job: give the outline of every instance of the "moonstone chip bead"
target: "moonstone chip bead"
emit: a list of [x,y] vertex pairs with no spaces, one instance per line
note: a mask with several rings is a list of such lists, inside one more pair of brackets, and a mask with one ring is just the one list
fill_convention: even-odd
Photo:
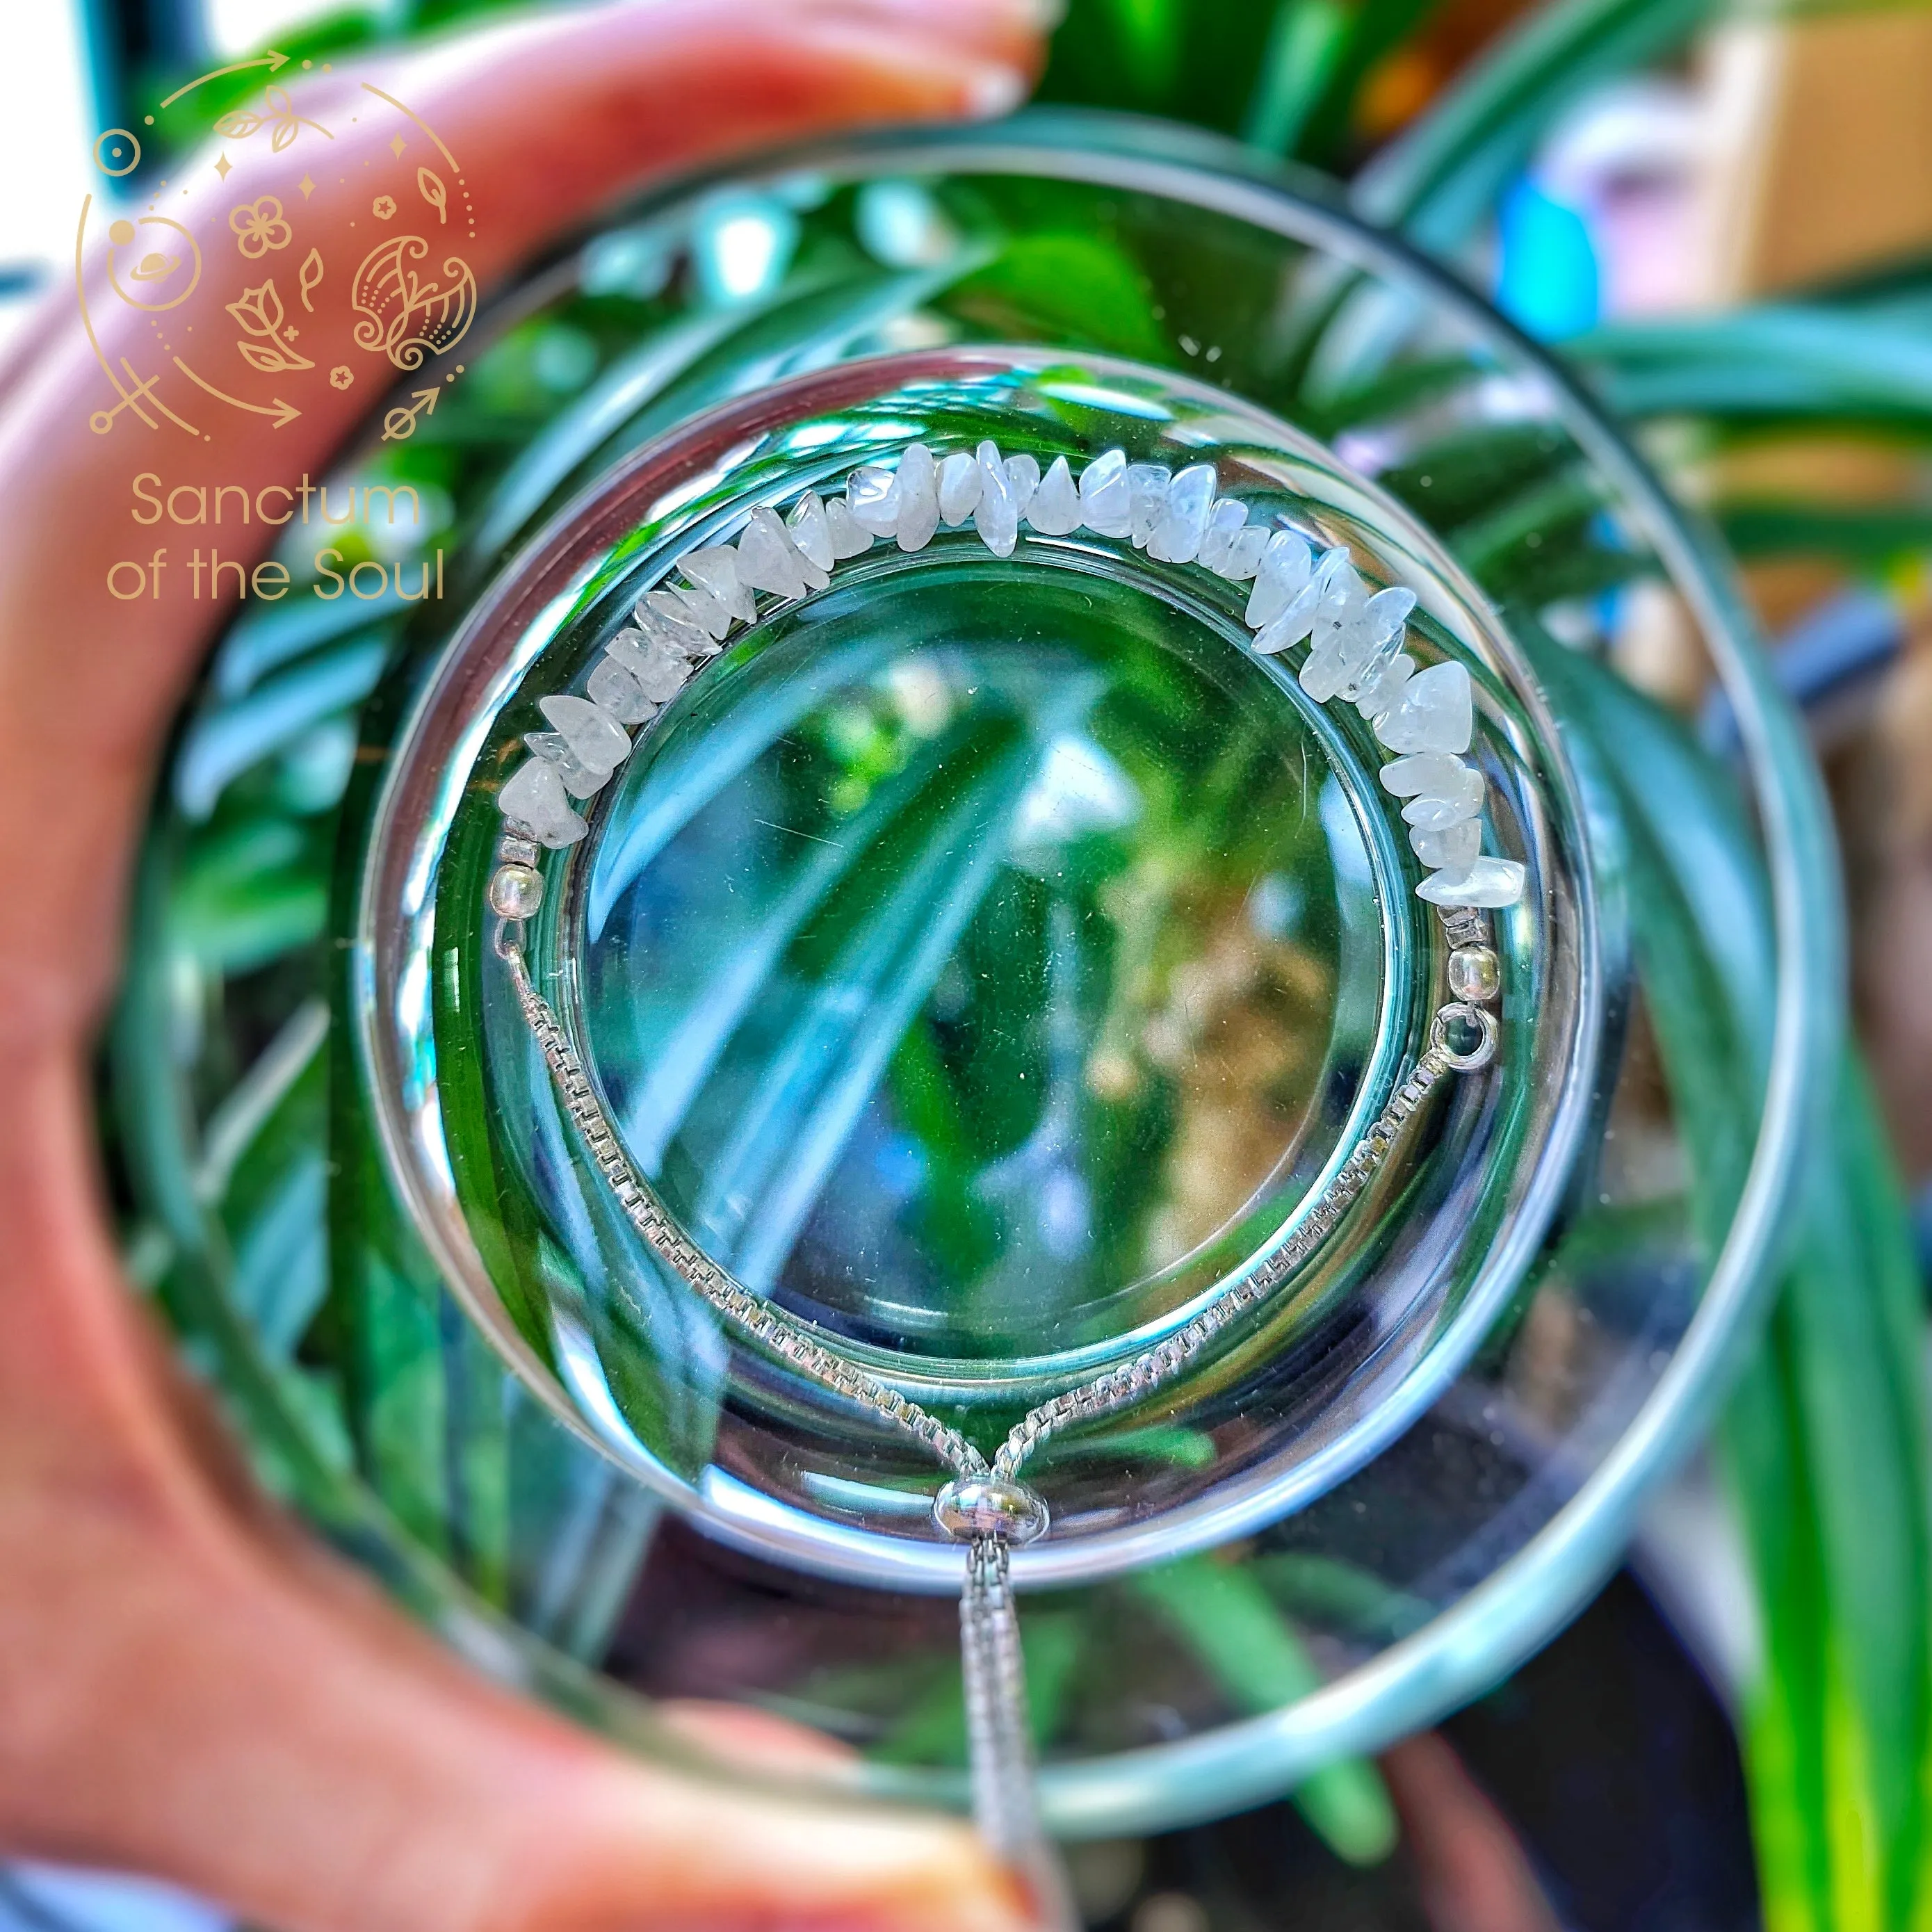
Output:
[[1262,629],[1282,614],[1308,584],[1314,564],[1310,546],[1298,534],[1291,531],[1278,531],[1270,535],[1258,566],[1244,617],[1250,628]]
[[656,712],[658,705],[646,694],[635,677],[624,665],[607,656],[590,674],[586,686],[587,696],[626,726],[634,726],[648,722]]
[[1438,828],[1480,815],[1485,796],[1480,776],[1474,771],[1465,771],[1456,787],[1446,796],[1416,796],[1402,808],[1404,820],[1413,827]]
[[868,465],[856,470],[848,481],[845,500],[849,512],[859,526],[878,538],[896,536],[898,506],[898,483],[894,473],[879,466]]
[[1082,519],[1081,501],[1064,456],[1056,458],[1033,494],[1026,511],[1027,520],[1033,529],[1043,536],[1060,536],[1070,534],[1079,527]]
[[1118,538],[1129,535],[1131,526],[1130,496],[1126,479],[1128,466],[1124,452],[1117,449],[1106,452],[1086,466],[1078,482],[1082,522],[1094,533]]
[[[1247,507],[1235,499],[1222,498],[1214,502],[1197,554],[1197,560],[1206,568],[1226,578],[1236,574],[1230,568],[1236,543],[1245,533],[1247,527]],[[1252,566],[1236,580],[1244,580],[1254,574]],[[1258,566],[1260,549],[1257,545],[1255,558]],[[1265,532],[1258,532],[1264,544]]]
[[508,823],[524,828],[545,847],[556,850],[581,840],[587,832],[587,823],[572,809],[556,766],[538,757],[526,760],[498,791],[498,810]]
[[547,721],[563,736],[574,756],[588,769],[609,773],[628,755],[631,748],[630,737],[618,720],[593,700],[566,694],[542,698],[538,706]]
[[854,519],[843,498],[832,498],[824,505],[826,528],[834,561],[842,561],[865,553],[874,542],[874,536]]
[[[807,492],[785,521],[788,532],[802,554],[818,569],[829,574],[838,559],[829,525],[826,506],[815,492]],[[755,609],[744,614],[746,621],[752,621]]]
[[1174,477],[1168,487],[1166,504],[1148,540],[1148,554],[1155,560],[1184,564],[1196,560],[1214,506],[1216,475],[1211,464],[1188,466]]
[[1310,635],[1330,586],[1318,572],[1288,604],[1286,608],[1257,633],[1252,647],[1262,655],[1274,655]]
[[1468,749],[1473,732],[1472,692],[1468,673],[1461,664],[1448,661],[1422,669],[1408,681],[1396,704],[1374,722],[1375,734],[1391,751],[1403,754],[1430,752],[1457,753]]
[[1391,586],[1375,593],[1369,598],[1366,608],[1371,632],[1378,643],[1398,636],[1418,601],[1415,592],[1403,586]]
[[692,657],[709,654],[713,642],[683,606],[667,593],[654,590],[640,598],[633,610],[633,621],[640,632]]
[[[710,596],[731,618],[744,623],[754,621],[757,614],[752,591],[740,578],[736,550],[728,545],[710,545],[693,550],[680,560],[680,568],[689,582]],[[806,502],[816,502],[816,497],[808,495]],[[722,637],[722,631],[712,634]]]
[[830,574],[812,562],[792,541],[777,515],[766,506],[753,509],[747,527],[736,546],[740,578],[752,586],[788,598],[802,596],[808,590],[822,590],[830,584]]
[[1130,465],[1126,474],[1129,500],[1130,539],[1137,548],[1146,549],[1158,522],[1166,513],[1168,490],[1172,479],[1172,472],[1166,466],[1148,464]]
[[974,513],[974,527],[980,538],[994,555],[1004,558],[1012,556],[1018,540],[1019,514],[1014,484],[994,444],[987,440],[977,446],[976,462],[980,474],[980,493]]
[[1440,872],[1432,873],[1415,888],[1418,896],[1431,903],[1444,906],[1498,908],[1514,904],[1522,897],[1526,880],[1526,868],[1518,862],[1486,855],[1478,857],[1466,872],[1456,877]]
[[936,532],[940,522],[937,465],[930,450],[922,443],[913,443],[902,452],[896,473],[898,499],[896,536],[900,550],[914,553],[927,546]]
[[1352,698],[1362,716],[1371,723],[1392,708],[1400,698],[1403,688],[1418,669],[1414,660],[1398,648],[1380,660],[1360,681]]
[[563,733],[555,730],[524,734],[524,743],[538,759],[550,765],[557,772],[567,793],[578,800],[592,796],[608,782],[611,770],[586,766],[572,750]]
[[692,668],[688,658],[660,640],[644,638],[639,632],[622,632],[606,648],[606,656],[632,675],[647,699],[660,704],[673,698],[689,678]]
[[1365,585],[1351,566],[1337,572],[1315,611],[1310,628],[1311,650],[1300,670],[1299,680],[1310,697],[1324,704],[1341,692],[1375,655],[1376,646],[1366,611],[1368,597]]
[[965,452],[956,452],[948,455],[940,464],[938,475],[938,495],[940,518],[949,526],[958,526],[970,517],[979,501],[981,488],[980,472],[976,456]]
[[1414,827],[1409,832],[1409,842],[1418,858],[1426,866],[1450,874],[1466,872],[1480,854],[1482,834],[1480,820],[1468,818],[1442,828]]
[[714,644],[721,643],[728,633],[734,621],[732,614],[723,604],[701,588],[676,584],[670,587],[671,593]]
[[1042,477],[1037,460],[1030,454],[1022,453],[1006,459],[1005,468],[1012,494],[1016,514],[1024,519]]
[[1438,754],[1420,754],[1399,758],[1379,768],[1378,779],[1384,788],[1397,797],[1444,795],[1445,789],[1458,784],[1470,770],[1456,756]]

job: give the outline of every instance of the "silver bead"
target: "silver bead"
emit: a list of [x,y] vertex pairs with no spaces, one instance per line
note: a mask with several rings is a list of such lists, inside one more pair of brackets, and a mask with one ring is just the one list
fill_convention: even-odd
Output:
[[1024,1484],[988,1474],[962,1478],[947,1484],[936,1496],[932,1510],[935,1522],[949,1536],[960,1540],[993,1538],[1014,1544],[1029,1544],[1046,1532],[1049,1516],[1044,1502]]
[[507,920],[526,920],[536,916],[542,905],[544,887],[544,876],[533,867],[518,862],[500,866],[491,878],[489,890],[489,904],[497,915]]
[[1500,963],[1496,952],[1487,946],[1460,946],[1451,952],[1448,963],[1448,983],[1458,1000],[1486,1004],[1495,1000],[1500,990]]

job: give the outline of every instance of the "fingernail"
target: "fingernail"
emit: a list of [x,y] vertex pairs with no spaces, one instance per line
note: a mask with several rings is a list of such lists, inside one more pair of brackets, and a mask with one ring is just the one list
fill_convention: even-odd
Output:
[[1025,97],[1029,83],[1018,70],[1004,65],[981,65],[967,81],[965,89],[967,112],[978,118],[993,118],[1010,112]]

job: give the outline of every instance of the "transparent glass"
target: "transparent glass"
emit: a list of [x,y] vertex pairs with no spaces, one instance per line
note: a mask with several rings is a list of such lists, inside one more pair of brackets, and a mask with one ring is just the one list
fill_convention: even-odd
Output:
[[[1130,122],[1049,118],[828,147],[655,196],[566,252],[502,304],[427,436],[357,454],[349,476],[416,487],[452,593],[443,606],[290,607],[234,627],[182,731],[151,833],[114,1081],[115,1120],[141,1209],[130,1244],[274,1474],[328,1528],[480,1658],[652,1748],[636,1693],[748,1697],[855,1743],[872,1790],[958,1796],[957,1558],[930,1526],[931,1473],[894,1442],[734,1348],[586,1190],[487,944],[493,793],[542,693],[573,688],[639,588],[752,502],[922,436],[1037,452],[1206,454],[1232,488],[1422,592],[1418,639],[1475,676],[1496,846],[1526,860],[1535,890],[1496,925],[1505,970],[1502,1060],[1262,1327],[1147,1412],[1069,1439],[1041,1472],[1058,1521],[1018,1568],[1052,1821],[1101,1834],[1200,1816],[1280,1790],[1337,1752],[1372,1748],[1487,1685],[1564,1616],[1614,1558],[1642,1491],[1701,1426],[1748,1320],[1816,1083],[1835,918],[1810,774],[1698,540],[1585,400],[1470,295],[1306,188],[1256,174],[1224,146]],[[756,627],[674,705],[560,862],[532,946],[640,1166],[713,1253],[976,1433],[1161,1333],[1283,1231],[1360,1135],[1441,998],[1444,958],[1359,729],[1241,650],[1239,591],[1082,538],[1028,541],[1008,566],[952,539],[843,566],[830,591]],[[1616,793],[1612,637],[1642,578],[1682,593],[1739,722],[1742,760],[1711,771],[1764,908],[1761,971],[1773,1047],[1717,1217],[1693,1208],[1699,1171],[1658,1044],[1690,992],[1648,935],[1656,873]]]

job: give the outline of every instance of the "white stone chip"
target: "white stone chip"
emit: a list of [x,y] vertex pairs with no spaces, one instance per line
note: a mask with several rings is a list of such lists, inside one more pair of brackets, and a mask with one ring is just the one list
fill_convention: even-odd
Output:
[[870,464],[856,470],[848,479],[844,500],[854,521],[876,537],[892,537],[896,535],[898,503],[898,479],[892,472]]
[[1227,564],[1218,573],[1232,581],[1246,582],[1257,576],[1271,534],[1265,525],[1250,524],[1236,535],[1231,546]]
[[498,794],[497,808],[508,822],[526,829],[538,842],[553,850],[566,847],[584,838],[587,824],[571,806],[561,776],[555,765],[535,757],[525,761],[506,781]]
[[1174,477],[1168,486],[1166,504],[1148,539],[1148,556],[1160,560],[1179,563],[1192,562],[1197,556],[1214,508],[1216,474],[1212,464],[1189,465]]
[[1398,647],[1378,662],[1371,674],[1364,678],[1352,696],[1362,716],[1371,722],[1390,709],[1399,700],[1403,688],[1418,668],[1414,662]]
[[[836,497],[826,500],[824,508],[826,528],[834,561],[840,561],[866,553],[873,544],[875,538],[854,519],[843,498]],[[820,567],[829,570],[831,566],[821,564]]]
[[538,759],[548,764],[557,772],[567,792],[579,799],[591,796],[607,783],[612,774],[611,769],[590,766],[575,754],[563,734],[557,730],[524,734],[524,742]]
[[670,586],[671,592],[713,644],[721,643],[730,630],[734,616],[726,605],[701,587],[680,584]]
[[712,640],[680,602],[664,592],[651,592],[639,600],[632,613],[634,624],[646,637],[659,640],[691,657],[709,654]]
[[1396,796],[1447,796],[1472,772],[1459,758],[1444,754],[1422,754],[1399,758],[1379,768],[1378,778],[1384,788]]
[[645,694],[640,684],[625,665],[608,656],[591,672],[586,685],[588,696],[625,725],[634,726],[646,722],[656,715],[658,706]]
[[1013,484],[995,445],[988,440],[979,445],[976,456],[981,479],[980,497],[974,513],[974,526],[980,538],[995,556],[1010,557],[1017,543],[1019,518]]
[[1342,692],[1375,652],[1366,614],[1367,594],[1365,585],[1351,566],[1339,567],[1328,579],[1325,592],[1316,609],[1310,626],[1310,650],[1300,673],[1300,683],[1311,698],[1324,704]]
[[1442,827],[1415,826],[1410,830],[1408,842],[1424,865],[1448,874],[1466,873],[1480,854],[1481,827],[1479,820],[1469,818]]
[[1071,534],[1080,526],[1082,518],[1081,501],[1065,457],[1056,458],[1032,496],[1026,511],[1027,520],[1034,530],[1045,536],[1059,536]]
[[1234,544],[1246,529],[1247,512],[1246,506],[1232,498],[1222,498],[1214,503],[1197,554],[1197,560],[1204,567],[1224,577],[1230,574],[1227,566],[1232,560]]
[[1318,577],[1307,582],[1282,612],[1256,634],[1252,648],[1261,655],[1274,655],[1310,635],[1328,586]]
[[1150,464],[1130,465],[1126,474],[1129,500],[1130,526],[1128,533],[1136,548],[1146,548],[1166,508],[1167,493],[1172,478],[1171,471],[1165,466]]
[[753,511],[737,547],[737,568],[741,579],[752,586],[788,598],[802,596],[808,589],[823,589],[830,583],[829,574],[810,561],[794,542],[774,512],[761,506]]
[[588,768],[610,772],[628,756],[632,744],[628,734],[616,718],[592,700],[568,694],[556,694],[541,698],[538,706],[549,724],[562,734],[574,756]]
[[1416,887],[1417,896],[1430,902],[1445,906],[1498,908],[1514,904],[1522,896],[1526,872],[1520,862],[1486,855],[1478,858],[1466,872],[1457,877],[1442,872],[1433,872]]
[[1308,584],[1313,568],[1312,553],[1306,541],[1293,531],[1276,531],[1269,536],[1257,569],[1244,618],[1251,628],[1260,629],[1281,616]]
[[938,480],[939,506],[941,519],[947,526],[956,527],[964,523],[970,516],[979,500],[981,487],[980,466],[975,456],[969,452],[956,452],[946,456],[939,466]]
[[606,648],[606,655],[632,675],[646,697],[660,705],[674,696],[691,676],[692,667],[688,658],[659,639],[648,638],[635,632],[622,632]]
[[1022,453],[1006,459],[1005,470],[1012,493],[1015,512],[1022,520],[1026,517],[1033,496],[1039,486],[1041,474],[1036,459],[1030,454]]
[[743,584],[738,574],[736,553],[730,545],[705,546],[686,554],[680,561],[680,566],[688,581],[706,592],[738,621],[748,623],[755,620],[755,602],[750,588]]
[[1458,753],[1468,749],[1473,732],[1472,688],[1466,668],[1454,661],[1433,664],[1418,672],[1405,684],[1399,703],[1374,722],[1375,734],[1390,750],[1402,754],[1426,752]]
[[1383,589],[1369,598],[1367,606],[1372,634],[1379,641],[1398,634],[1418,603],[1416,592],[1404,586],[1395,586]]
[[1126,478],[1128,464],[1124,452],[1117,448],[1104,453],[1085,467],[1079,480],[1082,517],[1086,527],[1099,535],[1115,537],[1128,536],[1131,527],[1130,497]]
[[820,570],[829,574],[838,559],[830,530],[826,504],[814,492],[807,491],[785,520],[788,532],[802,554]]
[[915,552],[927,546],[937,531],[940,520],[936,462],[927,446],[916,442],[908,446],[902,454],[896,475],[899,503],[895,535],[902,551]]

